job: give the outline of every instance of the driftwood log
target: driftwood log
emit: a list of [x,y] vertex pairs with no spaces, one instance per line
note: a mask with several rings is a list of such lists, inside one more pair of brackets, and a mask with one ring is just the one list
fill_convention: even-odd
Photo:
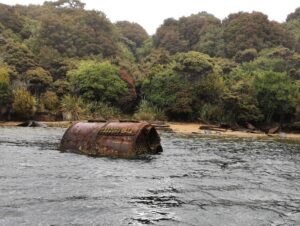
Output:
[[44,123],[36,121],[30,120],[25,122],[24,122],[18,125],[18,126],[23,127],[46,127],[48,126]]
[[202,125],[198,128],[201,130],[208,130],[220,132],[225,132],[228,130],[226,129],[218,127],[220,126],[208,125]]

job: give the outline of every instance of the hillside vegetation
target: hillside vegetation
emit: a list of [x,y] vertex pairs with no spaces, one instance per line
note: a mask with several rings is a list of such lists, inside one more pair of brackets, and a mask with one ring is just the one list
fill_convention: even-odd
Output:
[[16,6],[0,5],[0,120],[21,120],[25,119],[66,120],[130,117],[141,120],[157,120],[202,121],[244,126],[248,123],[259,125],[278,123],[292,123],[300,120],[300,7],[291,13],[283,24],[268,20],[267,16],[259,12],[246,13],[242,12],[231,14],[223,21],[208,13],[202,12],[177,19],[167,18],[153,36],[149,36],[143,27],[136,23],[121,21],[113,24],[102,11],[85,10],[83,3],[78,0],[59,0],[55,2],[46,2],[42,5]]

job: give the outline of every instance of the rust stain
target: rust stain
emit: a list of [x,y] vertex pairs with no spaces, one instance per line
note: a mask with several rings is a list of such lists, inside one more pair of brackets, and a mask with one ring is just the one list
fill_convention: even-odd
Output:
[[61,141],[60,148],[61,151],[66,151],[96,156],[106,156],[128,158],[133,158],[139,155],[146,154],[156,154],[163,151],[160,142],[160,138],[154,127],[147,123],[141,122],[117,122],[95,123],[86,123],[80,122],[71,126],[65,133]]

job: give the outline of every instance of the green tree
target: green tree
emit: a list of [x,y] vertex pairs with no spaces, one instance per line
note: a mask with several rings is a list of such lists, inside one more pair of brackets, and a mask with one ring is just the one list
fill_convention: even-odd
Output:
[[143,45],[139,48],[138,47],[136,51],[137,59],[139,62],[144,58],[148,56],[151,52],[151,51],[153,48],[153,38],[151,37],[144,41]]
[[0,23],[7,29],[11,29],[13,32],[18,33],[22,30],[23,25],[22,21],[23,22],[20,16],[13,7],[3,4],[0,3]]
[[142,26],[136,23],[132,23],[127,21],[120,21],[116,23],[116,26],[121,35],[122,36],[134,42],[136,47],[138,48],[142,46],[143,43],[149,36],[145,30]]
[[107,62],[99,63],[91,61],[82,62],[78,69],[71,71],[69,75],[71,80],[71,83],[74,87],[76,92],[84,98],[88,100],[95,101],[105,102],[113,104],[116,104],[121,96],[127,93],[127,87],[125,82],[119,77],[118,72],[118,68],[114,66]]
[[230,14],[223,22],[223,27],[224,29],[223,36],[225,44],[225,55],[228,57],[234,57],[237,52],[252,48],[258,51],[262,50],[263,48],[267,48],[276,46],[281,45],[288,47],[293,46],[293,39],[291,34],[281,25],[275,22],[270,22],[267,16],[261,13],[257,12],[249,13],[240,12],[235,14]]
[[287,17],[286,21],[289,21],[295,19],[299,19],[300,17],[300,7],[298,8],[296,8],[294,12],[289,14]]
[[0,116],[6,113],[9,109],[13,100],[13,94],[10,80],[9,75],[11,72],[11,70],[6,66],[0,66]]
[[251,74],[242,70],[241,67],[237,67],[229,74],[225,81],[226,86],[222,95],[222,104],[224,107],[224,113],[223,120],[233,124],[237,123],[240,125],[244,125],[248,122],[255,124],[260,123],[264,120],[264,118],[259,106],[256,96],[256,92],[255,88],[253,84],[254,78]]
[[10,66],[14,66],[16,70],[19,74],[23,74],[24,73],[31,68],[37,66],[37,64],[34,58],[35,58],[32,52],[25,45],[13,42],[8,42],[8,43],[4,45],[1,52],[0,53],[0,57],[2,56],[4,60],[5,63]]
[[221,72],[224,77],[230,74],[238,65],[236,62],[230,59],[224,58],[214,58],[215,64],[220,68]]
[[[59,8],[50,8],[46,16],[40,18],[40,25],[34,40],[36,52],[39,53],[43,48],[47,47],[58,52],[60,56],[67,57],[78,57],[93,56],[108,57],[116,55],[118,51],[117,40],[117,34],[113,25],[106,17],[104,13],[92,10],[79,10],[75,7]],[[68,3],[69,1],[63,1]]]
[[237,52],[237,54],[235,56],[235,61],[239,63],[247,62],[252,61],[258,56],[257,50],[252,48],[253,49],[248,49],[241,51]]
[[176,64],[175,69],[177,72],[185,74],[190,80],[198,80],[213,72],[215,69],[214,60],[208,56],[208,55],[193,51],[189,51],[191,52],[184,53],[180,53],[176,54],[175,59]]
[[223,29],[221,25],[218,25],[214,26],[210,26],[208,27],[206,32],[203,33],[200,37],[198,42],[194,45],[193,50],[201,52],[207,54],[212,57],[224,57],[225,55],[224,50],[225,52],[225,46],[223,38]]
[[265,49],[260,52],[258,57],[254,60],[251,62],[245,63],[241,65],[242,69],[251,73],[261,70],[268,71],[280,72],[284,72],[291,76],[292,78],[296,79],[300,79],[300,55],[289,49],[282,47],[274,47],[276,48]]
[[300,52],[300,28],[299,30],[300,22],[300,8],[297,8],[295,11],[287,16],[286,23],[284,24],[285,28],[291,32],[292,33],[295,40],[295,42],[294,49],[298,52]]
[[[193,51],[185,53],[179,53],[175,55],[175,65],[174,70],[188,80],[192,95],[192,107],[194,114],[193,118],[196,119],[199,111],[201,115],[208,115],[203,111],[207,111],[209,105],[218,105],[224,88],[224,83],[222,77],[222,68],[217,65],[218,61],[212,58],[205,54]],[[214,110],[216,108],[213,106]]]
[[218,102],[219,99],[223,92],[224,88],[224,83],[222,78],[219,74],[215,73],[211,73],[200,80],[194,84],[193,93],[195,98],[199,100],[202,100],[206,102],[214,103]]
[[38,97],[39,97],[41,93],[45,91],[47,87],[51,84],[53,80],[51,76],[47,71],[40,67],[36,67],[38,68],[34,68],[27,71],[25,75],[25,78],[28,83],[28,88],[31,92],[34,95]]
[[162,26],[158,28],[156,33],[154,37],[154,46],[158,48],[164,48],[170,52],[172,54],[179,52],[187,51],[187,47],[188,43],[187,42],[184,38],[182,34],[180,34],[178,22],[177,20],[170,18],[165,20]]
[[146,100],[150,101],[152,104],[160,109],[162,109],[166,112],[167,116],[175,118],[182,117],[186,119],[189,118],[192,112],[192,106],[191,108],[192,101],[189,84],[186,78],[180,76],[169,67],[164,68],[161,64],[151,69],[150,73],[147,78],[143,81],[142,88],[142,93]]
[[157,66],[158,65],[167,65],[171,60],[171,56],[170,58],[169,52],[164,49],[154,49],[144,58],[143,58],[140,64],[140,69],[142,73],[140,78],[138,79],[142,79],[145,78],[146,75],[149,74],[153,67]]
[[178,20],[171,18],[165,20],[163,24],[158,28],[156,33],[154,37],[154,47],[164,48],[172,54],[180,52],[192,51],[193,50],[200,51],[208,54],[212,56],[223,56],[223,43],[222,36],[221,21],[212,15],[205,12],[199,12],[201,13],[191,15],[187,17],[182,17]]
[[54,64],[59,64],[60,61],[62,61],[61,57],[59,53],[56,49],[54,49],[51,47],[47,46],[43,46],[39,51],[38,58],[40,64],[44,67],[51,70],[52,69],[58,67]]
[[271,72],[264,71],[257,74],[254,81],[254,85],[256,92],[258,102],[260,108],[264,115],[266,121],[271,122],[272,120],[276,120],[282,122],[289,119],[293,116],[295,112],[297,91],[296,87],[292,82],[289,76],[285,73]]
[[67,8],[74,9],[84,9],[85,3],[83,3],[79,0],[56,0],[58,1],[53,1],[49,2],[49,1],[44,2],[44,5],[47,6]]
[[201,39],[204,34],[210,31],[214,28],[220,27],[221,25],[221,21],[212,15],[205,12],[201,12],[197,14],[193,14],[187,17],[181,17],[178,22],[179,29],[180,33],[188,43],[188,50],[195,50],[195,45],[197,45]]
[[52,90],[55,91],[55,92],[59,98],[63,97],[66,94],[71,92],[71,83],[70,85],[69,81],[63,80],[57,80],[53,83],[52,88]]

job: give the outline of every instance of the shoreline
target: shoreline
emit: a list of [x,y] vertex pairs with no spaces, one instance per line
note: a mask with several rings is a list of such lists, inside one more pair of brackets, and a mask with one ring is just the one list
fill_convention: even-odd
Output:
[[226,137],[247,138],[262,138],[283,139],[288,139],[300,141],[300,133],[285,133],[267,134],[262,132],[258,132],[254,133],[243,131],[234,131],[229,129],[223,132],[219,131],[210,131],[208,134],[207,131],[201,130],[199,128],[200,126],[205,124],[197,123],[186,123],[168,122],[168,124],[173,131],[178,134],[191,135],[213,136]]
[[[286,133],[266,134],[262,132],[257,132],[253,133],[244,131],[233,131],[229,129],[228,130],[220,131],[200,130],[199,127],[205,124],[197,123],[191,123],[171,122],[167,122],[163,125],[165,125],[169,128],[168,132],[172,132],[176,134],[189,135],[213,136],[225,137],[248,138],[263,138],[282,139],[295,140],[300,141],[300,133]],[[76,121],[63,121],[45,122],[41,121],[49,127],[67,128]],[[15,121],[11,121],[7,122],[0,122],[0,126],[17,126],[24,121],[19,122]],[[164,131],[164,127],[160,129],[158,124],[157,131]]]

